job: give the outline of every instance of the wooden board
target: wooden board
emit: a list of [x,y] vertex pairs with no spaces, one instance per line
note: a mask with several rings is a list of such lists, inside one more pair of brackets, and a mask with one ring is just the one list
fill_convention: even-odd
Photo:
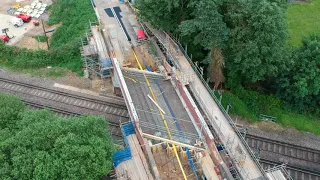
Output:
[[148,168],[148,164],[147,163],[144,155],[142,151],[139,143],[135,134],[134,134],[127,136],[128,143],[129,143],[132,156],[132,159],[123,162],[116,167],[117,179],[127,179],[130,177],[131,180],[144,180],[148,179],[149,180],[153,180],[153,178]]

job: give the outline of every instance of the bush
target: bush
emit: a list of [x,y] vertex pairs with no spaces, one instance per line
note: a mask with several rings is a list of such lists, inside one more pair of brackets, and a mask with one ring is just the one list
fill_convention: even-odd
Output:
[[308,114],[302,114],[295,111],[289,108],[278,99],[273,96],[260,93],[255,91],[246,90],[240,86],[238,88],[234,88],[231,92],[223,92],[222,105],[226,108],[228,103],[232,104],[232,109],[228,112],[233,115],[238,116],[251,122],[255,122],[259,121],[259,114],[264,114],[276,117],[277,118],[276,122],[286,127],[295,128],[300,131],[306,131],[317,134],[320,134],[320,122],[319,117]]
[[[228,111],[233,115],[239,116],[249,121],[254,122],[258,121],[259,120],[255,113],[252,112],[245,102],[241,100],[241,99],[230,92],[224,92],[223,94],[222,101],[222,105],[226,108],[229,102],[232,106],[232,110]],[[218,95],[215,96],[219,97]]]
[[250,110],[251,111],[258,116],[259,114],[263,113],[267,114],[272,112],[275,109],[277,109],[281,107],[281,101],[275,97],[271,95],[268,95],[257,92],[256,91],[246,90],[241,86],[239,86],[231,91],[247,105]]
[[112,154],[115,150],[115,147],[108,132],[108,125],[104,118],[91,116],[87,116],[67,118],[63,118],[47,110],[27,110],[22,102],[16,97],[5,94],[0,94],[0,120],[5,119],[11,122],[12,126],[8,126],[0,122],[0,179],[95,179],[99,179],[103,176],[109,173],[112,167]]
[[41,35],[37,36],[33,36],[33,38],[37,40],[39,42],[46,42],[47,38],[45,35]]
[[67,0],[69,1],[61,0],[57,0],[52,6],[52,12],[49,18],[48,24],[51,25],[61,22],[63,24],[59,28],[58,27],[53,35],[50,43],[52,48],[58,48],[66,44],[70,44],[74,45],[79,46],[79,38],[84,35],[87,30],[89,26],[89,21],[96,21],[96,16],[91,4],[90,0]]
[[0,100],[1,98],[0,105],[0,130],[2,129],[9,128],[7,129],[14,130],[16,127],[16,122],[20,120],[21,118],[21,112],[23,112],[25,108],[25,106],[24,104],[19,98],[8,94],[0,93]]

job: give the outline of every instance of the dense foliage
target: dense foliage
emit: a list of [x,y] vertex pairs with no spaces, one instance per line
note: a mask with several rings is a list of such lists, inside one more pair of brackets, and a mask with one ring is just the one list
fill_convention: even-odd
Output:
[[23,48],[4,46],[0,41],[0,62],[5,65],[17,68],[38,68],[48,66],[58,66],[65,67],[81,75],[81,72],[82,63],[79,49],[80,45],[80,39],[89,27],[89,21],[94,22],[96,19],[90,0],[57,0],[52,6],[50,11],[51,13],[48,23],[51,25],[59,23],[63,23],[55,31],[50,41],[50,47],[49,51],[39,50],[30,50]]
[[69,1],[61,0],[57,0],[52,6],[52,13],[50,14],[48,24],[51,25],[61,23],[63,24],[58,28],[56,30],[53,35],[50,43],[52,48],[63,48],[64,45],[69,45],[78,46],[80,37],[84,35],[84,34],[88,29],[90,20],[92,22],[96,21],[96,17],[93,8],[92,8],[90,0],[67,0]]
[[[148,6],[151,2],[147,0],[135,0],[140,15],[157,28],[165,30],[180,37],[181,43],[188,46],[188,53],[193,55],[193,60],[202,63],[206,68],[207,74],[215,84],[214,88],[219,88],[218,84],[226,80],[224,85],[246,105],[256,117],[260,113],[275,113],[274,109],[281,107],[288,107],[301,111],[316,112],[320,107],[319,90],[320,86],[319,73],[318,50],[319,46],[317,37],[305,40],[301,48],[290,47],[287,23],[287,16],[288,0],[234,0],[182,1],[188,4],[179,7],[190,15],[173,16],[172,4],[183,2],[181,1],[157,1],[154,5]],[[266,99],[264,94],[270,94],[270,98]],[[168,24],[164,24],[168,19],[173,20]],[[280,103],[280,98],[285,103]],[[158,4],[162,4],[161,9]]]
[[[136,2],[141,16],[147,21],[161,29],[168,30],[173,33],[177,32],[177,23],[179,23],[179,31],[181,36],[192,38],[193,42],[189,46],[200,46],[204,49],[208,50],[209,62],[214,64],[215,62],[220,61],[217,65],[221,66],[224,64],[223,60],[217,60],[214,51],[222,55],[226,60],[225,73],[229,79],[240,79],[240,82],[255,82],[274,77],[281,71],[287,68],[288,57],[286,51],[286,43],[288,39],[285,3],[281,0],[260,0],[262,1],[252,0],[247,1],[239,0],[230,0],[226,1],[222,0],[196,1],[183,1],[189,5],[179,6],[187,12],[191,12],[189,16],[176,16],[172,12],[176,12],[172,7],[181,4],[181,1],[158,1],[152,5],[148,0],[137,0]],[[221,49],[213,51],[217,47]],[[210,70],[217,70],[214,67]],[[159,4],[162,4],[161,8],[159,8]],[[197,59],[196,60],[201,61],[204,59]],[[170,25],[162,23],[169,23]]]
[[188,5],[191,0],[156,0],[158,1],[150,0],[137,0],[139,1],[135,1],[135,5],[138,9],[142,9],[139,12],[141,16],[144,20],[149,22],[152,25],[157,28],[168,31],[175,31],[177,28],[180,22],[188,18],[190,12],[189,9]]
[[107,123],[103,118],[90,116],[86,117],[63,118],[58,116],[47,110],[28,110],[22,102],[18,98],[5,94],[0,94],[0,157],[0,175],[1,179],[98,179],[109,173],[112,167],[111,155],[114,150],[113,144],[107,130]]
[[204,62],[211,65],[209,69],[209,76],[211,79],[211,81],[215,83],[215,87],[218,87],[220,83],[224,81],[224,78],[222,70],[224,66],[224,59],[222,53],[222,48],[224,48],[228,39],[229,31],[226,24],[223,20],[223,16],[219,10],[219,4],[213,1],[205,1],[197,0],[199,1],[194,1],[189,5],[194,8],[192,15],[192,19],[188,20],[182,21],[179,27],[182,35],[185,36],[193,35],[194,45],[199,45],[210,52]]
[[320,36],[312,36],[303,41],[303,45],[295,51],[293,64],[289,71],[283,72],[281,76],[277,78],[277,87],[279,87],[278,92],[279,96],[286,100],[292,104],[300,110],[309,111],[319,113],[320,101],[320,40]]
[[275,3],[272,3],[266,0],[258,0],[244,1],[232,0],[226,2],[223,8],[225,12],[225,16],[228,25],[231,30],[226,53],[228,57],[226,65],[228,76],[233,79],[240,78],[242,82],[257,82],[272,77],[276,77],[278,73],[285,69],[288,59],[286,56],[286,50],[285,45],[288,40],[286,18],[286,10]]

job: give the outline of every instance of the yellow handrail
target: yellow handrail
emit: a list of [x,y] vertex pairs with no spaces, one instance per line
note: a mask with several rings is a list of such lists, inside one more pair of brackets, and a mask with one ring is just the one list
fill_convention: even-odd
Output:
[[[172,144],[174,151],[176,157],[181,170],[183,175],[184,179],[187,180],[187,178],[182,165],[179,157],[177,151],[176,146],[173,144]],[[165,117],[161,110],[158,107],[158,110],[160,114],[166,128],[166,130],[170,140],[172,140],[172,136],[170,131],[166,119],[165,121]],[[158,103],[157,99],[151,86],[148,79],[145,74],[146,73],[143,73],[145,80],[152,96],[152,97],[156,103]],[[132,49],[133,53],[136,60],[138,64],[140,70],[144,70],[143,69],[133,48]]]

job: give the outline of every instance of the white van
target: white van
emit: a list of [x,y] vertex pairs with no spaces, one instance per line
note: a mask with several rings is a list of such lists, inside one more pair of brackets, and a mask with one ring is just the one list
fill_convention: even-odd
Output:
[[23,26],[24,23],[22,19],[15,17],[13,18],[12,18],[11,22],[15,27],[19,27]]

